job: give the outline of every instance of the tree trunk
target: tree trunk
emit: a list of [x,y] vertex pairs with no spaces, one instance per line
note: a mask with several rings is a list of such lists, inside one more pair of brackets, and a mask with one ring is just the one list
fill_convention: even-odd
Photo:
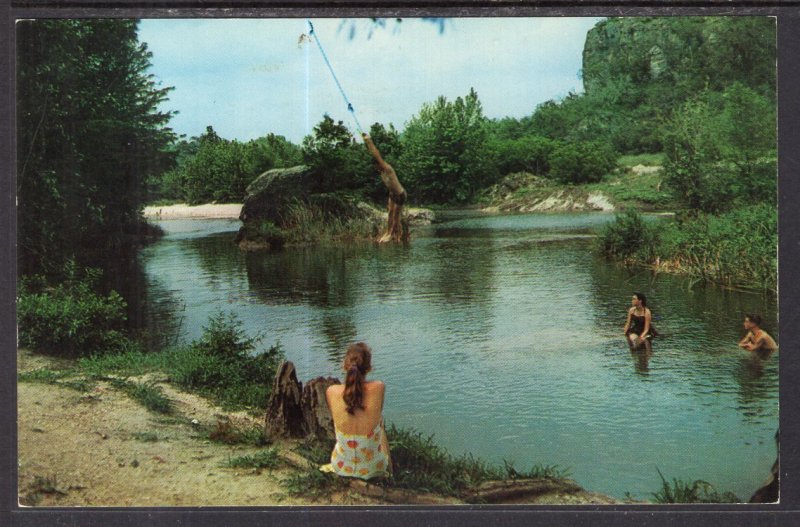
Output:
[[312,436],[324,442],[335,441],[335,432],[333,420],[326,398],[326,391],[329,386],[340,383],[339,379],[330,377],[319,377],[306,383],[302,390],[301,407],[304,424],[304,435]]
[[270,438],[283,437],[303,437],[304,425],[301,403],[302,384],[297,380],[295,368],[292,362],[286,361],[281,364],[275,377],[267,407],[265,421],[265,435]]
[[267,406],[265,421],[265,436],[272,438],[304,438],[310,436],[325,442],[336,440],[332,417],[325,395],[327,388],[333,384],[339,384],[339,379],[319,377],[308,382],[305,386],[297,380],[296,371],[292,362],[286,361],[279,366]]

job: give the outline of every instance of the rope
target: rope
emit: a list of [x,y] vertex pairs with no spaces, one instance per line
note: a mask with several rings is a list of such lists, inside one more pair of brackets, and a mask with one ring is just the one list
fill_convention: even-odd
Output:
[[316,43],[321,53],[324,60],[327,65],[338,88],[347,106],[348,111],[352,114],[353,118],[360,133],[363,134],[363,130],[358,120],[352,104],[345,93],[322,46],[320,41],[315,32],[312,22],[307,20],[310,30],[310,35],[313,36]]

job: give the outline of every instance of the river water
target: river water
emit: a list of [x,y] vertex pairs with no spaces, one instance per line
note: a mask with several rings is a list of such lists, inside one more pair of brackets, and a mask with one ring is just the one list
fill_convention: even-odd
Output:
[[[173,220],[159,222],[168,235],[139,254],[145,277],[142,293],[147,323],[167,341],[186,341],[199,336],[210,315],[220,311],[236,313],[249,335],[264,334],[263,347],[279,341],[302,381],[320,375],[338,375],[346,343],[363,339],[374,349],[374,377],[387,382],[386,420],[400,426],[417,428],[453,453],[469,452],[497,463],[507,460],[520,470],[536,464],[560,465],[584,488],[620,497],[647,498],[661,486],[657,468],[669,479],[702,479],[745,500],[765,480],[776,455],[774,436],[778,426],[778,386],[777,355],[759,363],[738,348],[743,312],[761,312],[767,329],[777,333],[777,308],[772,297],[694,285],[683,278],[623,268],[598,258],[592,251],[592,234],[613,215],[579,214],[458,217],[416,230],[410,246],[359,244],[336,247],[288,248],[278,252],[243,254],[231,241],[240,222],[229,220]],[[652,356],[630,353],[621,333],[633,291],[646,293],[661,336],[654,342]]]

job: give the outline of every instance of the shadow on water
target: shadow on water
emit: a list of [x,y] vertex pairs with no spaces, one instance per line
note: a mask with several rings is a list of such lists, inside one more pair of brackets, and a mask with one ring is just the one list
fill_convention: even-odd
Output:
[[249,253],[245,257],[246,274],[249,290],[264,304],[288,304],[307,303],[317,307],[349,307],[354,305],[356,298],[352,275],[358,272],[359,262],[352,247],[294,247],[278,251]]
[[111,259],[103,262],[103,286],[106,291],[113,290],[120,294],[127,304],[126,316],[128,329],[141,341],[147,350],[158,350],[175,344],[180,337],[184,306],[162,281],[157,278],[147,275],[144,264],[138,254],[130,253],[124,257]]

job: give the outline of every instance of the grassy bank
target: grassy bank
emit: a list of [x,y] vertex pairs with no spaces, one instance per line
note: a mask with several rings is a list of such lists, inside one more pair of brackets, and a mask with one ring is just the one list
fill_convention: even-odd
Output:
[[773,291],[777,290],[777,209],[769,204],[760,204],[738,209],[721,215],[699,214],[690,216],[678,215],[674,221],[648,222],[633,209],[617,215],[616,219],[605,228],[598,240],[598,250],[609,257],[629,264],[649,265],[658,270],[688,275],[698,281],[713,282],[729,287]]

